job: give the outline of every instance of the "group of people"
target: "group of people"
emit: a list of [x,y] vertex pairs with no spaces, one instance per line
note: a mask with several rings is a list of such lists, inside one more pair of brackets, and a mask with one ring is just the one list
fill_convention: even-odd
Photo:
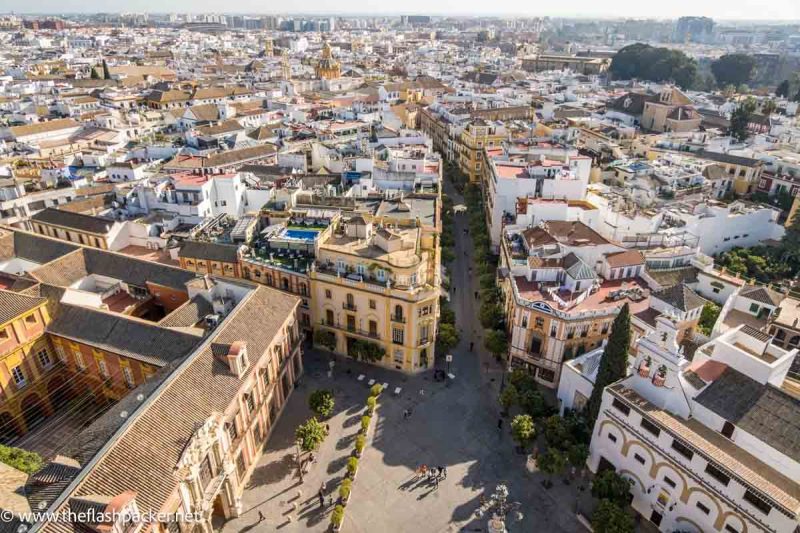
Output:
[[438,488],[439,479],[446,479],[447,475],[447,470],[446,466],[429,467],[423,463],[416,470],[414,475],[418,478],[424,478],[433,481]]

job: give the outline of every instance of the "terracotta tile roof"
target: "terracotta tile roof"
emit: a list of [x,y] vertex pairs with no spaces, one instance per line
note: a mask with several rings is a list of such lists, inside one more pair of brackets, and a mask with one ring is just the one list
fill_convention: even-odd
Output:
[[0,289],[0,324],[4,324],[15,319],[28,312],[45,303],[46,299],[44,298],[26,295],[15,292]]
[[629,250],[625,251],[608,254],[605,256],[607,264],[612,268],[624,267],[644,264],[645,260],[643,254],[637,250]]
[[8,128],[13,138],[17,138],[31,135],[80,127],[82,125],[69,117],[64,119],[58,119],[42,122]]
[[[215,347],[226,350],[236,341],[247,342],[249,363],[246,375],[254,372],[258,360],[272,343],[289,317],[295,313],[301,299],[270,288],[257,286],[232,312],[199,351],[195,352],[185,364],[174,372],[150,401],[129,415],[129,423],[121,428],[108,447],[69,496],[76,497],[98,494],[112,496],[131,490],[137,492],[137,504],[141,513],[158,512],[178,487],[173,471],[185,446],[194,434],[197,424],[205,422],[213,413],[225,411],[238,392],[243,379],[232,374],[224,363],[213,356]],[[62,521],[46,523],[41,530],[49,532],[82,532],[82,526]],[[70,504],[64,503],[58,509],[68,509]]]

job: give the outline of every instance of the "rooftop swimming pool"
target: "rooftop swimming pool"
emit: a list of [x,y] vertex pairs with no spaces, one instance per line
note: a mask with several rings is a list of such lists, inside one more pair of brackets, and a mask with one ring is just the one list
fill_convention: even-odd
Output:
[[293,240],[311,241],[315,240],[320,231],[315,229],[304,230],[298,229],[286,229],[281,232],[280,237]]

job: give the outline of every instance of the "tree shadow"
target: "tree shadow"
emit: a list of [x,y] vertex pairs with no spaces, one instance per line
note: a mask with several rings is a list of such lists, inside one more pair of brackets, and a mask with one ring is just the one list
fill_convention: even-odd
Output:
[[344,428],[348,428],[360,423],[362,415],[360,413],[350,416],[344,421],[343,426]]
[[330,462],[327,466],[327,474],[333,474],[341,470],[346,466],[349,456],[344,456],[336,459]]
[[254,470],[248,483],[248,488],[261,486],[276,483],[284,479],[291,474],[295,469],[295,463],[293,454],[288,453],[278,460],[257,466]]

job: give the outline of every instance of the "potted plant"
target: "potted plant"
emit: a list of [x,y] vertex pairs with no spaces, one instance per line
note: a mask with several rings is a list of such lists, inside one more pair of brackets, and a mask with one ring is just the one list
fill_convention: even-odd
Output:
[[664,386],[667,372],[667,368],[665,365],[661,365],[658,369],[657,373],[653,377],[652,382],[654,386],[660,387]]
[[336,505],[331,515],[331,524],[334,532],[340,531],[344,516],[344,507],[341,505]]
[[641,362],[638,371],[640,376],[645,378],[649,377],[650,367],[652,360],[650,356],[646,356]]
[[376,397],[372,396],[368,397],[368,398],[366,403],[368,412],[371,416],[374,411],[377,403]]
[[360,457],[366,444],[366,437],[363,435],[357,435],[355,442],[355,447],[356,457]]
[[361,429],[362,433],[366,434],[371,422],[371,417],[368,415],[363,415],[361,419]]
[[350,497],[352,484],[352,480],[348,478],[344,478],[340,486],[339,491],[340,502],[342,505],[346,505]]
[[354,457],[350,457],[348,460],[347,465],[348,476],[352,479],[354,479],[357,471],[359,462],[358,458]]

